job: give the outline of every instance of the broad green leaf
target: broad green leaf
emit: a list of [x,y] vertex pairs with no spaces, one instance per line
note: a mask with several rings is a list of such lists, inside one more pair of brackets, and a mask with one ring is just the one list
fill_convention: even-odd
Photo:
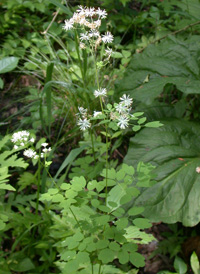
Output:
[[128,214],[131,216],[137,215],[143,212],[144,211],[144,207],[131,207],[133,208],[129,209]]
[[128,219],[126,218],[119,218],[121,219],[117,220],[115,224],[117,225],[117,229],[120,230],[126,228],[128,224]]
[[199,274],[200,270],[200,266],[197,254],[194,252],[193,252],[190,259],[192,269],[194,273],[195,274]]
[[118,254],[118,258],[120,263],[123,264],[124,264],[128,263],[129,259],[129,253],[127,251],[123,250],[121,250]]
[[146,244],[156,239],[153,236],[153,235],[145,233],[145,232],[140,231],[140,229],[138,227],[134,226],[130,226],[124,230],[126,230],[125,238],[128,240],[128,239],[132,239],[134,243]]
[[[200,90],[199,65],[198,61],[199,55],[199,37],[191,36],[187,39],[181,39],[179,40],[171,36],[157,44],[150,45],[140,54],[136,53],[133,57],[123,79],[118,84],[116,93],[116,97],[118,97],[124,93],[129,94],[134,99],[149,104],[163,92],[164,87],[168,84],[172,84],[176,86],[178,90],[186,94],[200,94]],[[148,75],[148,81],[145,80]]]
[[109,248],[114,251],[119,251],[121,248],[119,244],[115,242],[111,242],[109,245]]
[[104,249],[99,252],[98,259],[100,260],[105,264],[106,264],[113,261],[115,256],[115,253],[110,249],[106,249],[108,248]]
[[74,251],[65,250],[65,251],[60,253],[61,257],[60,255],[61,260],[68,261],[72,260],[76,255],[76,252]]
[[144,125],[145,127],[149,127],[156,128],[164,125],[158,121],[153,121],[155,122],[149,122]]
[[17,64],[18,64],[19,58],[15,57],[6,57],[1,60],[0,61],[0,74],[1,74],[11,71],[16,68]]
[[105,249],[107,246],[108,248],[109,242],[108,240],[99,240],[96,244],[96,248],[99,249]]
[[97,225],[104,225],[108,223],[110,219],[110,216],[107,215],[103,215],[99,217],[96,217],[95,222],[96,220]]
[[[120,203],[121,198],[125,195],[126,191],[119,185],[117,185],[111,189],[108,195],[107,202],[107,206],[113,210],[118,208],[121,204]],[[109,205],[109,202],[113,202],[117,204],[117,205],[115,208],[111,208],[113,207]]]
[[137,226],[138,228],[143,229],[150,228],[152,226],[150,222],[149,221],[149,220],[142,218],[137,218],[133,220],[133,224]]
[[141,254],[134,252],[136,253],[130,253],[130,262],[138,268],[141,267],[145,266],[145,259]]
[[176,256],[175,258],[174,265],[175,270],[180,274],[185,274],[187,271],[187,265],[180,257]]
[[144,216],[148,218],[153,222],[157,222],[162,221],[168,223],[182,222],[186,226],[193,226],[200,222],[200,214],[199,209],[200,205],[200,201],[198,193],[200,192],[200,174],[196,172],[196,168],[200,166],[200,128],[199,124],[176,119],[172,120],[163,121],[164,126],[156,129],[152,128],[144,129],[134,137],[130,139],[130,146],[127,155],[124,160],[124,162],[136,166],[139,161],[150,163],[155,166],[154,172],[156,176],[157,183],[150,187],[142,190],[142,194],[136,199],[136,205],[140,205],[145,207]]

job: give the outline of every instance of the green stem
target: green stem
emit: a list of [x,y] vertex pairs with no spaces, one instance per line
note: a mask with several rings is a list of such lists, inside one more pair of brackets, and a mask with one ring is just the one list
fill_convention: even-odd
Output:
[[108,182],[108,127],[106,124],[106,194],[105,205],[107,205],[107,197],[108,191],[107,187],[108,183],[107,180]]
[[94,147],[94,142],[92,129],[90,132],[91,136],[92,148],[93,154],[94,162],[96,165],[96,159]]
[[83,231],[77,218],[76,217],[76,216],[72,210],[70,206],[69,209],[71,212],[73,216],[79,227],[82,232],[83,232]]
[[101,269],[102,263],[100,263],[99,268],[98,274],[101,274]]
[[39,200],[40,188],[41,174],[41,163],[39,158],[38,165],[38,181],[37,194],[36,209],[36,215],[38,215]]
[[75,31],[75,40],[76,50],[78,57],[79,64],[81,72],[83,83],[84,88],[85,86],[85,74],[82,67],[82,64],[80,56],[79,47],[78,38],[77,40],[78,34],[76,30]]

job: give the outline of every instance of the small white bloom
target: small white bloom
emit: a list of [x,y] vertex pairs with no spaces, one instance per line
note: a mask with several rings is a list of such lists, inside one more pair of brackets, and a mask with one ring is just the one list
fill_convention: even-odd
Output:
[[80,115],[85,116],[87,113],[87,109],[85,109],[82,107],[78,107],[78,109],[80,113],[75,114],[78,115],[82,114]]
[[96,11],[96,13],[99,17],[103,19],[107,17],[107,12],[105,10],[101,10],[99,7]]
[[20,148],[16,145],[14,145],[14,149],[17,149]]
[[44,147],[48,146],[48,143],[43,143],[40,145]]
[[127,106],[126,106],[122,103],[120,103],[116,105],[115,108],[118,113],[122,114],[123,113],[127,113],[128,111]]
[[94,29],[93,29],[91,30],[90,30],[88,35],[89,35],[90,38],[95,37],[99,37],[100,35],[99,31],[98,31]]
[[72,29],[73,27],[73,23],[74,23],[72,19],[68,20],[65,20],[65,26],[64,24],[63,29],[67,31],[68,30]]
[[111,50],[113,49],[108,48],[106,49],[105,50],[105,55],[109,56],[110,57],[113,51]]
[[101,20],[96,20],[94,23],[97,28],[99,28],[101,25]]
[[200,173],[200,166],[196,168],[196,172],[199,173]]
[[86,49],[86,47],[84,43],[80,43],[80,48],[82,49]]
[[39,155],[36,155],[32,158],[37,159],[39,158]]
[[22,142],[21,141],[20,146],[24,146],[26,145]]
[[32,138],[31,137],[30,142],[34,143],[36,141],[34,140],[36,139]]
[[89,128],[90,128],[91,124],[89,121],[90,120],[85,119],[87,118],[81,119],[82,118],[79,119],[77,124],[79,125],[81,130],[84,131]]
[[29,157],[27,158],[32,158],[36,156],[36,152],[32,149],[28,149],[23,152],[24,156]]
[[85,11],[84,6],[83,8],[80,4],[79,7],[78,5],[79,9],[75,11],[78,13],[82,15],[85,15]]
[[96,116],[102,115],[102,112],[98,111],[94,111],[93,116],[94,117],[98,117]]
[[112,42],[114,38],[112,34],[110,32],[106,32],[106,34],[102,36],[102,41],[106,44],[107,43],[111,43]]
[[80,35],[80,39],[81,41],[85,41],[89,40],[89,37],[87,32],[85,33],[81,33]]
[[93,17],[95,14],[96,13],[94,8],[87,8],[86,7],[85,12],[86,17]]
[[44,153],[41,153],[40,156],[42,158],[44,158]]
[[49,147],[48,149],[49,153],[51,151],[51,147]]
[[95,97],[104,96],[104,97],[107,96],[107,92],[106,88],[101,88],[99,89],[94,91],[94,95]]
[[129,97],[131,96],[128,95],[128,97],[125,93],[122,97],[120,97],[121,102],[126,106],[129,107],[132,103],[133,99]]
[[122,129],[126,129],[124,128],[128,127],[129,118],[127,116],[123,115],[122,114],[119,118],[118,116],[118,122],[117,125]]

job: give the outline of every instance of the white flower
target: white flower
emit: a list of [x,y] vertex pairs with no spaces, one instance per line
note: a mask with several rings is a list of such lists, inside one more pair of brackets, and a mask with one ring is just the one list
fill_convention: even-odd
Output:
[[128,127],[129,118],[127,116],[123,115],[122,114],[119,118],[118,116],[118,122],[117,125],[122,129],[126,129],[124,128]]
[[86,119],[88,118],[80,119],[82,118],[79,119],[77,124],[79,125],[81,130],[84,131],[89,128],[90,128],[91,124],[90,124],[89,120]]
[[110,57],[113,51],[111,50],[113,49],[108,48],[106,49],[105,50],[105,55],[109,56]]
[[36,139],[32,138],[31,137],[30,142],[34,143],[36,141],[34,140]]
[[200,173],[200,167],[197,167],[196,170],[197,173]]
[[48,143],[43,143],[40,145],[44,147],[48,146]]
[[112,34],[110,32],[106,32],[106,34],[102,36],[102,41],[106,44],[107,43],[111,43],[113,40],[114,39]]
[[20,145],[21,146],[25,146],[25,143],[21,142]]
[[19,141],[24,141],[24,139],[28,137],[30,134],[29,132],[24,130],[25,131],[20,131],[13,134],[12,137],[11,141],[14,143],[18,142]]
[[96,13],[94,8],[87,8],[86,7],[85,12],[86,17],[93,17],[95,14]]
[[14,145],[14,149],[17,149],[20,148],[16,145]]
[[34,158],[36,156],[36,152],[32,149],[28,149],[23,152],[24,156],[28,157],[29,158]]
[[80,39],[81,41],[85,41],[89,40],[89,37],[87,32],[85,33],[81,33],[80,35]]
[[73,28],[73,23],[74,23],[72,19],[68,20],[65,20],[65,25],[63,27],[64,30],[69,30]]
[[98,111],[94,111],[93,116],[94,117],[98,117],[96,116],[102,115],[102,112]]
[[107,92],[106,88],[101,88],[99,89],[94,91],[94,95],[95,97],[104,96],[104,97],[107,96]]
[[94,29],[92,30],[90,30],[88,35],[89,35],[90,38],[95,37],[99,37],[100,35],[99,31],[98,31]]
[[128,95],[128,97],[125,93],[122,97],[120,97],[121,102],[126,106],[129,107],[132,103],[133,99],[129,97],[131,96]]
[[96,20],[94,23],[97,28],[99,28],[101,25],[101,20]]
[[120,103],[116,105],[115,108],[118,113],[122,114],[123,113],[127,113],[129,109],[127,109],[127,105],[126,107],[123,103]]
[[84,43],[80,43],[80,48],[82,49],[86,49],[86,47]]
[[85,8],[80,5],[79,6],[78,5],[79,9],[75,11],[78,11],[76,12],[82,15],[85,15]]
[[81,115],[80,114],[85,117],[87,113],[87,109],[85,109],[82,107],[78,107],[79,113],[75,114],[77,115]]
[[96,11],[96,13],[99,17],[103,19],[106,18],[107,14],[108,13],[104,10],[101,10],[99,7]]

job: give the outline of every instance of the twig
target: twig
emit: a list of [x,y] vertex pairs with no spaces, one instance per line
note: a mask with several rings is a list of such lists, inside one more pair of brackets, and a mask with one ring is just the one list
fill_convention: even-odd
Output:
[[45,31],[43,32],[40,33],[44,35],[48,32],[48,31],[55,20],[60,10],[60,9],[59,7],[57,11],[56,11],[54,16],[52,20]]

